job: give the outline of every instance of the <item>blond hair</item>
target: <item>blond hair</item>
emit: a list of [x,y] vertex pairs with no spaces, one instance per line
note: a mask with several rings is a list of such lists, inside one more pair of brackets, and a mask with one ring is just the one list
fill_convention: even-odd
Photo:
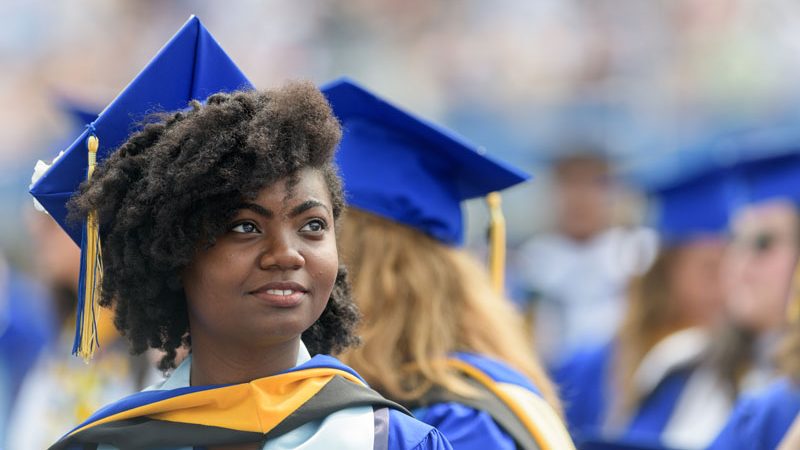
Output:
[[678,257],[679,248],[667,248],[660,252],[647,272],[632,280],[629,291],[627,308],[618,332],[617,349],[614,359],[614,383],[619,396],[611,417],[625,417],[636,409],[641,400],[635,390],[633,380],[635,372],[645,356],[660,340],[684,327],[673,302],[670,298],[670,273]]
[[441,363],[452,353],[458,351],[474,352],[504,361],[530,378],[551,405],[560,411],[559,403],[552,384],[536,359],[532,346],[525,337],[522,319],[507,300],[494,292],[484,268],[464,251],[446,246],[414,229],[368,213],[351,209],[347,213],[341,227],[339,241],[342,256],[353,276],[353,295],[364,317],[359,331],[364,344],[345,353],[342,359],[359,372],[371,386],[389,397],[400,401],[413,402],[420,399],[435,385],[461,395],[473,395],[472,389],[453,371]]
[[791,294],[787,307],[787,312],[788,326],[785,334],[777,352],[777,357],[778,365],[782,372],[792,379],[795,384],[800,385],[800,264],[798,264],[795,269],[792,281]]

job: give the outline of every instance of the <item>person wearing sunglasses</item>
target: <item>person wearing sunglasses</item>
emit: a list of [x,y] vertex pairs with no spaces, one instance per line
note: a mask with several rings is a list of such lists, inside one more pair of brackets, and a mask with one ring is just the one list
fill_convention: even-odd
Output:
[[800,255],[800,154],[791,152],[748,164],[744,169],[752,204],[738,215],[734,228],[734,242],[729,255],[731,295],[728,302],[731,316],[749,340],[733,348],[730,354],[739,355],[739,365],[729,367],[728,373],[740,375],[743,394],[725,427],[709,448],[715,450],[734,448],[771,449],[793,449],[800,445],[800,342],[800,267],[797,260]]
[[742,374],[736,384],[744,391],[763,386],[774,377],[776,367],[771,352],[779,340],[784,326],[786,305],[794,269],[800,250],[800,217],[794,203],[785,198],[774,198],[747,206],[733,219],[732,232],[732,243],[727,254],[723,272],[726,288],[726,309],[735,331],[731,335],[736,337],[737,345],[731,350],[724,367],[732,374]]

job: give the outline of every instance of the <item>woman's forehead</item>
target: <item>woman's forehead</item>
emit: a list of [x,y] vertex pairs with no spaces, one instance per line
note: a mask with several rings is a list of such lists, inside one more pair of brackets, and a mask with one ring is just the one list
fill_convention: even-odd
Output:
[[791,203],[785,202],[773,202],[766,204],[753,206],[746,208],[738,215],[734,221],[734,229],[740,232],[757,231],[766,228],[783,228],[796,226],[797,218],[797,213],[795,207]]
[[260,189],[252,200],[259,204],[285,207],[311,199],[321,202],[331,208],[331,201],[329,189],[322,172],[318,170],[308,168],[297,172],[297,173],[280,179],[275,182]]

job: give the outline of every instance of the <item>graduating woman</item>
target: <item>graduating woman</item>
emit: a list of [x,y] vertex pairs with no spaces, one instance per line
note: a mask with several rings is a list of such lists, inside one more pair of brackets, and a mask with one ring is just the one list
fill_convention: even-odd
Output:
[[[756,450],[776,449],[783,440],[784,449],[795,449],[800,442],[800,290],[797,285],[800,280],[800,270],[795,275],[795,297],[788,307],[791,325],[785,336],[777,354],[778,363],[783,376],[765,388],[744,396],[738,403],[726,425],[708,449],[719,450],[734,448],[746,448]],[[790,428],[794,430],[791,434]]]
[[479,196],[523,181],[527,176],[487,157],[448,131],[410,115],[345,78],[323,88],[345,130],[338,159],[346,187],[349,209],[340,233],[340,249],[354,277],[354,295],[364,316],[360,331],[364,345],[349,350],[344,357],[380,393],[411,408],[419,419],[438,428],[457,449],[566,449],[574,447],[557,413],[558,401],[523,332],[521,318],[506,299],[494,291],[486,271],[460,247],[464,232],[460,201]]
[[[786,311],[800,249],[800,186],[797,175],[800,171],[800,157],[793,153],[777,154],[773,141],[759,144],[759,139],[750,139],[750,147],[754,153],[770,155],[738,164],[742,182],[746,190],[748,204],[737,212],[732,223],[732,244],[728,249],[723,271],[726,288],[726,307],[730,323],[716,340],[716,348],[713,357],[736,397],[763,389],[781,375],[775,352],[786,331]],[[797,146],[792,140],[787,150],[794,152]]]
[[[118,149],[108,150],[90,179],[68,203],[73,218],[88,217],[84,250],[91,258],[83,267],[86,292],[99,288],[99,304],[115,308],[115,324],[130,341],[136,354],[153,347],[165,353],[158,366],[173,371],[162,384],[103,408],[58,441],[52,448],[159,448],[316,449],[450,449],[440,432],[418,421],[368,387],[356,372],[325,354],[343,350],[357,342],[354,332],[358,317],[336,249],[336,223],[343,209],[343,194],[332,156],[340,138],[340,128],[321,92],[308,83],[293,83],[279,89],[211,94],[203,104],[193,100],[188,108],[164,116],[126,139]],[[161,96],[189,94],[191,99],[232,87],[247,87],[247,83],[194,18],[186,35],[180,33],[90,128],[101,141],[121,122],[158,104],[170,109],[181,101]],[[191,51],[189,71],[177,69],[171,56]],[[70,171],[69,163],[54,166],[39,184]],[[91,279],[97,259],[103,262],[102,285]],[[166,77],[187,77],[193,85],[179,89]],[[88,327],[83,329],[76,352],[86,353]],[[183,347],[191,352],[178,366],[176,354]],[[102,255],[92,255],[91,246],[99,236]]]
[[[761,159],[744,165],[742,171],[747,181],[751,199],[757,203],[754,207],[771,213],[752,241],[757,244],[748,264],[766,266],[762,271],[770,270],[773,275],[754,276],[752,268],[746,281],[762,289],[754,292],[759,294],[742,312],[767,324],[764,328],[778,338],[778,344],[767,348],[769,354],[775,357],[776,368],[781,377],[762,389],[743,395],[726,425],[712,445],[710,449],[746,448],[755,450],[780,448],[791,449],[800,445],[800,327],[800,268],[797,264],[798,244],[800,237],[798,206],[800,202],[800,156],[792,145],[790,153]],[[793,262],[795,266],[793,279],[788,268]]]

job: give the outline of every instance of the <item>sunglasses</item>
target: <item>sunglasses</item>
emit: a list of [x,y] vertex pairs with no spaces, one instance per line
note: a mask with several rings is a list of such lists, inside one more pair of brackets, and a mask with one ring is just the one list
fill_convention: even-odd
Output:
[[762,254],[767,253],[777,246],[784,242],[790,242],[792,241],[791,237],[785,235],[774,231],[763,231],[747,236],[734,236],[734,243],[741,248],[745,249],[757,254]]

